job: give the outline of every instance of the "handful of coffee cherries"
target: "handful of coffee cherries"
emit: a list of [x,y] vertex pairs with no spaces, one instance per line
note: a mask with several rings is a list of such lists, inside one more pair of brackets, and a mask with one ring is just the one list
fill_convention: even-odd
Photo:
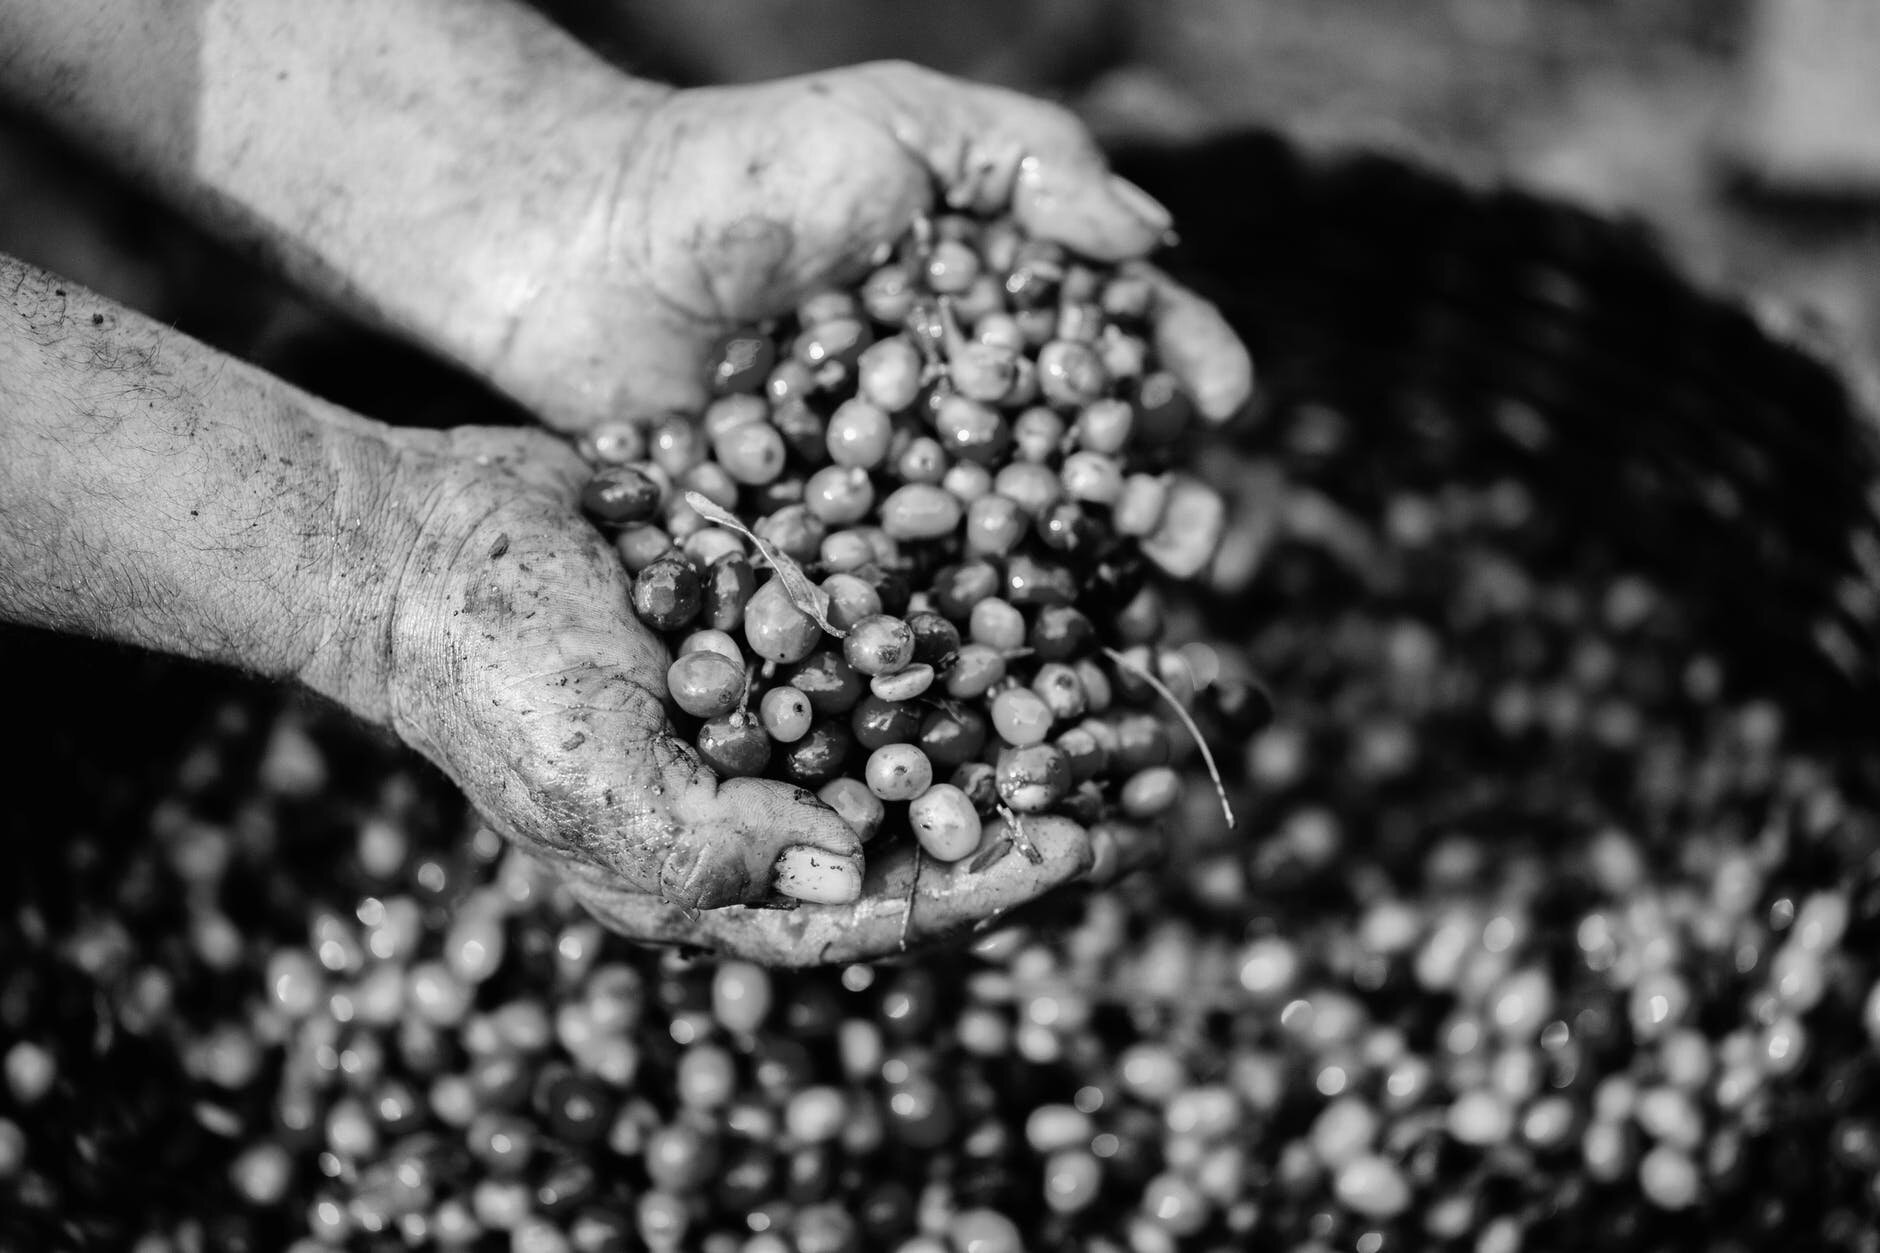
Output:
[[[1177,650],[1162,650],[1163,598],[1155,577],[1190,580],[1207,570],[1227,517],[1217,493],[1176,469],[1195,410],[1150,346],[1157,285],[1146,273],[1090,263],[1024,233],[1010,219],[925,219],[853,290],[819,292],[781,321],[726,336],[709,364],[712,399],[701,418],[602,427],[581,442],[596,471],[582,502],[632,572],[634,612],[671,647],[667,684],[673,721],[721,777],[772,776],[816,791],[866,842],[914,839],[925,857],[982,868],[1014,851],[1035,858],[1026,821],[1074,821],[1089,829],[1100,880],[1145,842],[1142,831],[1180,799],[1170,733],[1202,686]],[[814,866],[778,866],[778,893],[803,901],[848,899],[854,884],[827,883]]]

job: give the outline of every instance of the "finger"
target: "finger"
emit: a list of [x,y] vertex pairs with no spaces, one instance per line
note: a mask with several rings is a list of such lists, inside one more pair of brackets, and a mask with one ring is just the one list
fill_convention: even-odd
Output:
[[934,72],[899,64],[864,67],[859,73],[869,77],[885,100],[889,125],[899,141],[929,168],[950,205],[984,214],[1008,209],[1031,234],[1057,241],[1098,260],[1115,260],[1146,255],[1167,237],[1173,222],[1167,210],[1141,189],[1112,173],[1095,141],[1071,113],[1056,105],[1006,89],[965,83]]
[[[882,959],[988,930],[1016,909],[1089,873],[1094,861],[1090,838],[1081,826],[1061,817],[1026,818],[1024,828],[1041,858],[1036,864],[1015,849],[993,865],[975,872],[972,857],[950,866],[919,857],[906,845],[871,861],[860,899],[846,906],[804,904],[793,909],[755,908],[690,911],[674,904],[585,879],[569,883],[576,898],[609,928],[642,942],[694,946],[771,965],[800,967]],[[1006,838],[1003,823],[990,824],[983,850]]]
[[846,905],[856,900],[863,888],[861,839],[843,819],[807,790],[776,780],[741,778],[719,782],[708,773],[691,776],[690,791],[675,798],[674,812],[692,835],[666,859],[659,877],[660,895],[678,904],[705,909],[767,900],[776,894],[828,905]]
[[1211,422],[1222,423],[1239,412],[1252,396],[1254,377],[1251,355],[1218,309],[1211,303],[1181,285],[1153,265],[1131,261],[1125,269],[1148,280],[1156,291],[1154,341],[1160,358],[1194,398],[1198,411]]
[[[1012,911],[1054,889],[1084,877],[1093,865],[1093,849],[1086,829],[1068,818],[1049,815],[1023,818],[1019,841],[1003,819],[988,823],[978,851],[956,863],[938,863],[905,844],[871,861],[863,898],[909,901],[912,908],[895,914],[885,909],[852,921],[833,950],[832,960],[871,960],[969,935],[990,927]],[[1037,859],[1022,850],[1028,845]]]

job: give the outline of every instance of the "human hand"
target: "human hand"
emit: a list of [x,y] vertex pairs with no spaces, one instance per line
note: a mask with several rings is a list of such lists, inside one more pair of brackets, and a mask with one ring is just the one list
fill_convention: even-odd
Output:
[[[392,729],[449,774],[493,827],[554,865],[579,899],[617,932],[651,942],[694,945],[779,966],[876,959],[969,930],[1091,870],[1094,851],[1084,830],[1060,819],[1028,821],[1025,829],[1043,860],[1011,855],[979,872],[910,857],[870,855],[864,879],[859,839],[836,814],[800,788],[768,779],[720,780],[667,724],[663,703],[666,651],[630,610],[628,577],[606,540],[578,515],[577,500],[589,471],[562,441],[537,431],[463,427],[444,435],[414,435],[393,488],[420,521],[400,543],[403,573],[384,628],[383,700]],[[858,895],[844,903],[745,908],[781,904],[775,890],[778,857],[804,848]],[[351,698],[364,707],[380,701],[373,692]]]
[[1049,103],[899,63],[879,63],[752,86],[684,90],[646,107],[619,150],[564,153],[564,162],[616,162],[604,177],[569,180],[566,213],[551,211],[540,222],[558,237],[553,274],[496,286],[531,293],[508,313],[499,358],[472,363],[551,423],[572,431],[633,412],[694,411],[705,402],[705,360],[716,337],[743,324],[786,312],[811,292],[861,276],[879,249],[903,237],[918,216],[943,206],[984,214],[1011,212],[1027,231],[1103,261],[1126,261],[1154,277],[1160,292],[1157,349],[1210,418],[1232,415],[1250,393],[1251,367],[1245,350],[1214,308],[1140,261],[1171,229],[1165,211],[1136,187],[1110,174],[1092,140],[1070,114]]

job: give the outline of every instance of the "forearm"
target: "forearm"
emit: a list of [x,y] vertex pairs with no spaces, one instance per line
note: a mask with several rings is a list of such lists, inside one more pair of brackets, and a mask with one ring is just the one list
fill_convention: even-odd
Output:
[[0,616],[13,622],[84,633],[308,683],[368,713],[383,669],[385,608],[394,596],[397,571],[385,558],[405,521],[392,507],[402,459],[390,431],[334,408],[76,287],[0,254]]
[[590,176],[563,155],[589,145],[616,148],[663,90],[619,74],[533,12],[504,0],[8,0],[0,6],[0,88],[13,102],[140,177],[206,223],[273,256],[289,274],[360,312],[431,341],[462,359],[495,359],[513,316],[553,274],[557,244],[527,203],[488,194],[492,169],[565,203],[568,181]]

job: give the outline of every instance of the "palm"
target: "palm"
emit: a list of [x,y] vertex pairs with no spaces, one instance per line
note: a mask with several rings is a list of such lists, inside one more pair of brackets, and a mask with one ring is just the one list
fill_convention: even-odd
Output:
[[663,706],[665,649],[628,610],[628,579],[607,543],[575,511],[584,468],[560,441],[535,431],[467,429],[452,432],[444,464],[450,504],[411,556],[394,624],[394,724],[401,736],[444,769],[492,824],[555,865],[581,899],[608,924],[633,938],[710,947],[779,965],[875,958],[968,929],[1082,873],[1092,853],[1081,831],[1041,828],[1032,835],[1045,860],[1009,857],[983,874],[913,866],[905,856],[875,859],[861,900],[850,906],[801,906],[789,912],[738,907],[771,899],[773,865],[783,849],[805,843],[843,858],[860,855],[856,838],[835,814],[799,788],[766,779],[719,780],[667,725]]
[[[704,363],[712,342],[728,329],[780,314],[817,289],[858,277],[881,247],[900,239],[918,214],[945,204],[983,214],[1011,212],[1027,230],[1103,259],[1137,258],[1154,246],[1166,228],[1109,177],[1098,151],[1069,115],[1034,99],[957,82],[908,66],[887,63],[754,86],[678,91],[622,129],[612,160],[565,184],[536,215],[559,259],[512,321],[496,359],[472,362],[554,426],[576,430],[625,415],[697,410],[705,402]],[[1190,384],[1208,415],[1223,418],[1246,398],[1249,370],[1244,351],[1214,309],[1168,284],[1157,336],[1165,361]]]

